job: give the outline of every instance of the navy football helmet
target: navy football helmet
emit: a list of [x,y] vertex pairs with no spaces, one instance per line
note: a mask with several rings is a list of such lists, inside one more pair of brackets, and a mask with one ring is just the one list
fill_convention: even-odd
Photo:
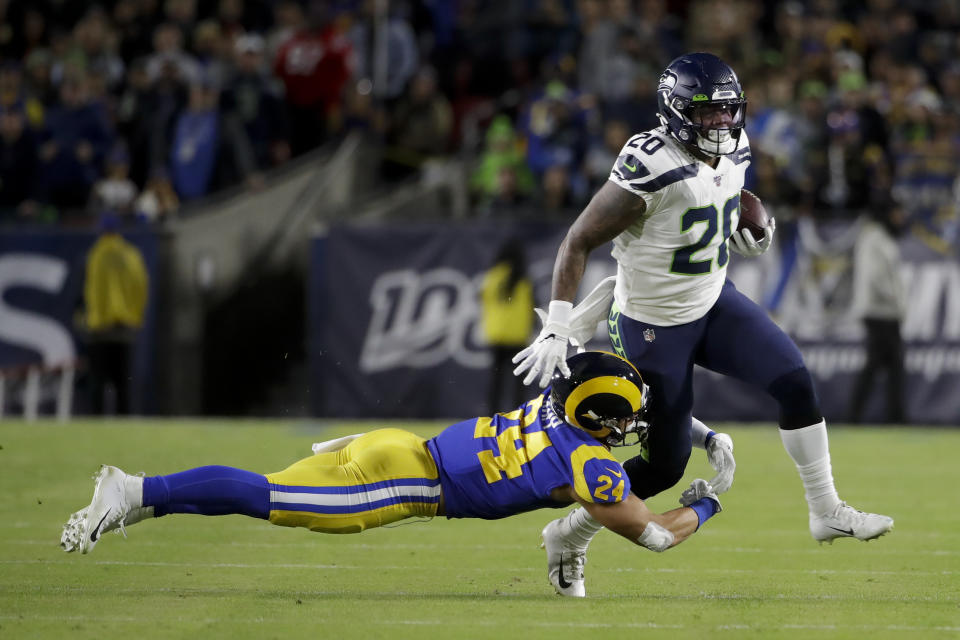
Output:
[[[745,121],[746,99],[740,83],[734,70],[715,55],[707,53],[690,53],[677,58],[670,63],[660,77],[657,91],[658,99],[658,114],[662,123],[677,140],[711,156],[727,155],[736,151]],[[718,109],[728,109],[731,117],[731,125],[721,128],[709,128],[701,123],[700,113]]]
[[645,441],[648,424],[643,420],[648,397],[648,388],[634,366],[628,361],[612,353],[595,351],[587,351],[572,356],[567,361],[570,371],[570,377],[565,377],[557,370],[552,379],[551,400],[555,413],[567,423],[584,430],[609,446],[623,446],[637,444]]

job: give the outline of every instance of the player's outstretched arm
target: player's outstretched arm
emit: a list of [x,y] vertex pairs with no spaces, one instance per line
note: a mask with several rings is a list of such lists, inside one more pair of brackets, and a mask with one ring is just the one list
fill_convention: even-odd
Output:
[[649,510],[643,501],[632,493],[621,502],[612,504],[600,504],[580,501],[593,518],[609,529],[635,543],[655,551],[663,551],[681,542],[694,533],[705,520],[720,510],[719,501],[712,494],[706,481],[699,480],[694,483],[703,495],[699,495],[686,506],[661,514],[657,514]]

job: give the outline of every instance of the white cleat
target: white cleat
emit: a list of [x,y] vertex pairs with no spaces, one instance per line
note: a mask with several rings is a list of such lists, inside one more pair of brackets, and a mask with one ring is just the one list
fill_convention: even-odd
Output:
[[83,521],[86,515],[87,507],[73,514],[63,528],[60,545],[68,553],[76,551],[79,549],[83,531]]
[[89,553],[97,543],[103,533],[119,528],[123,531],[125,524],[132,524],[131,520],[138,521],[143,518],[128,518],[133,511],[142,512],[146,509],[131,510],[127,503],[124,482],[127,474],[115,467],[103,465],[95,478],[95,486],[93,498],[89,506],[73,514],[64,526],[60,545],[68,552],[79,551],[84,554]]
[[[63,528],[60,546],[68,553],[79,550],[84,528],[84,523],[89,507],[85,508],[73,514]],[[122,522],[118,521],[102,528],[101,533],[106,533],[119,530],[126,537],[125,527],[154,516],[153,507],[139,507],[131,509]]]
[[547,524],[541,534],[541,548],[546,548],[548,564],[548,578],[558,594],[571,597],[585,597],[584,568],[586,561],[586,550],[576,548],[566,543],[559,531],[560,520],[554,520]]
[[811,533],[815,540],[821,543],[826,542],[830,543],[837,538],[850,537],[865,541],[873,540],[887,533],[893,528],[894,520],[887,516],[859,511],[842,501],[831,514],[821,515],[810,515],[809,524]]

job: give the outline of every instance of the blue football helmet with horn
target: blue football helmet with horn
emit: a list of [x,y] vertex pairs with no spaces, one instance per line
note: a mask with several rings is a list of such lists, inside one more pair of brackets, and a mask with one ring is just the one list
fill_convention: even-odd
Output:
[[595,351],[586,351],[570,357],[567,361],[571,375],[565,378],[558,370],[552,379],[551,402],[556,415],[572,426],[582,429],[609,446],[626,446],[644,442],[648,425],[643,419],[646,407],[649,391],[640,374],[630,362],[612,353]]

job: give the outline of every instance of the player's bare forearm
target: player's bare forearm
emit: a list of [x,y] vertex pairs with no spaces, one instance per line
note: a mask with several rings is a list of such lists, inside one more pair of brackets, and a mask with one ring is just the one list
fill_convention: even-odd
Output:
[[585,269],[586,260],[590,250],[583,247],[582,243],[576,244],[571,242],[571,235],[573,228],[571,228],[561,245],[555,262],[552,281],[551,299],[573,302]]
[[613,239],[645,213],[646,204],[643,199],[608,181],[599,190],[571,226],[561,245],[554,267],[551,299],[573,301],[582,278],[589,253],[597,247]]
[[663,514],[657,514],[649,510],[643,501],[631,493],[623,502],[612,504],[598,504],[581,502],[591,516],[607,528],[636,544],[649,523],[653,522],[670,531],[674,537],[673,546],[680,543],[696,531],[700,520],[693,509],[686,507],[671,510]]
[[669,530],[674,536],[674,541],[673,546],[675,546],[687,538],[695,532],[699,525],[699,519],[696,512],[692,508],[686,507],[682,507],[660,514],[653,514],[652,520],[663,527]]

